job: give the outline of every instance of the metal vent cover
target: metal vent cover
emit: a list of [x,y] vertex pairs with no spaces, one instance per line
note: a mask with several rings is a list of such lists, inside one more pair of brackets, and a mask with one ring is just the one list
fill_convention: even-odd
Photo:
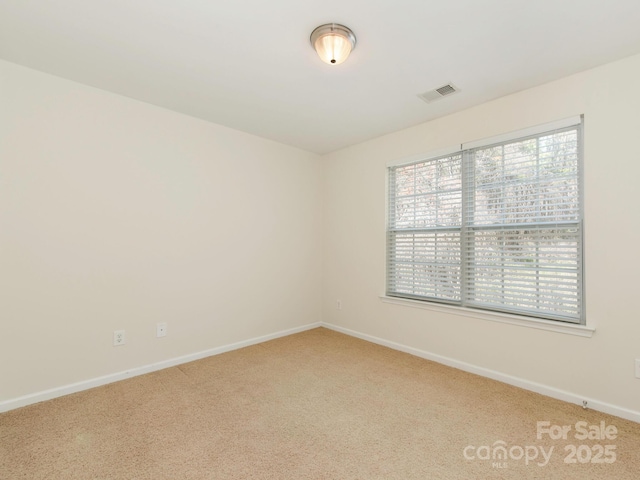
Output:
[[439,87],[417,95],[421,99],[427,103],[431,103],[458,92],[460,91],[456,86],[451,83],[449,83]]

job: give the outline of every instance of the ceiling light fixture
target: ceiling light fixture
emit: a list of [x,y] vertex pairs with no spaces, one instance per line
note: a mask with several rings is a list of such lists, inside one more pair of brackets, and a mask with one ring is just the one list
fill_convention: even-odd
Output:
[[347,27],[337,24],[332,23],[318,26],[312,33],[310,39],[312,45],[323,62],[332,65],[337,65],[345,61],[356,44],[356,38],[353,32]]

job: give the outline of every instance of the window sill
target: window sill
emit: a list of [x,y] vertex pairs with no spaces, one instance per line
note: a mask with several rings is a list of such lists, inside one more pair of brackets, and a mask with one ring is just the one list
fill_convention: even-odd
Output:
[[392,304],[405,306],[461,316],[526,327],[589,338],[594,334],[595,328],[589,326],[558,322],[495,312],[486,312],[462,307],[432,303],[415,300],[406,299],[381,295],[380,298],[382,302]]

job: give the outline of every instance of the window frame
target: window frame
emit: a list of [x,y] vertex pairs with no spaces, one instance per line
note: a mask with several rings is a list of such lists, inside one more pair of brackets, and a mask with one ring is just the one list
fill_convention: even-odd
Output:
[[[445,149],[388,163],[386,173],[386,205],[385,294],[380,297],[388,303],[401,304],[434,310],[459,312],[466,316],[474,316],[508,323],[525,324],[531,321],[539,328],[562,331],[575,329],[582,330],[578,335],[590,336],[594,329],[586,325],[585,277],[584,200],[584,117],[581,115],[463,144],[458,147]],[[512,308],[490,308],[465,304],[464,292],[461,279],[460,302],[453,302],[390,291],[390,280],[392,264],[391,238],[392,230],[390,223],[393,185],[391,172],[400,167],[424,163],[455,155],[461,155],[462,159],[460,176],[462,186],[461,209],[467,195],[474,192],[464,185],[464,171],[472,151],[506,143],[522,141],[528,138],[540,137],[558,130],[577,129],[577,166],[576,177],[578,193],[578,201],[577,205],[578,219],[574,222],[579,230],[577,238],[577,285],[577,298],[579,302],[579,318],[564,318],[560,315],[542,315],[531,312],[524,313]],[[459,265],[461,276],[465,268],[464,251],[463,244],[466,238],[463,232],[466,228],[465,219],[460,224],[460,261]]]

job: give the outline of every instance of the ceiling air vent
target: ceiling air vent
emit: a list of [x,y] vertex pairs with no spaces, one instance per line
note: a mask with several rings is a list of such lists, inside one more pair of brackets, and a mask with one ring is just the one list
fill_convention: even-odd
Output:
[[453,94],[459,92],[459,89],[450,83],[437,88],[418,95],[418,97],[427,103],[431,103]]

